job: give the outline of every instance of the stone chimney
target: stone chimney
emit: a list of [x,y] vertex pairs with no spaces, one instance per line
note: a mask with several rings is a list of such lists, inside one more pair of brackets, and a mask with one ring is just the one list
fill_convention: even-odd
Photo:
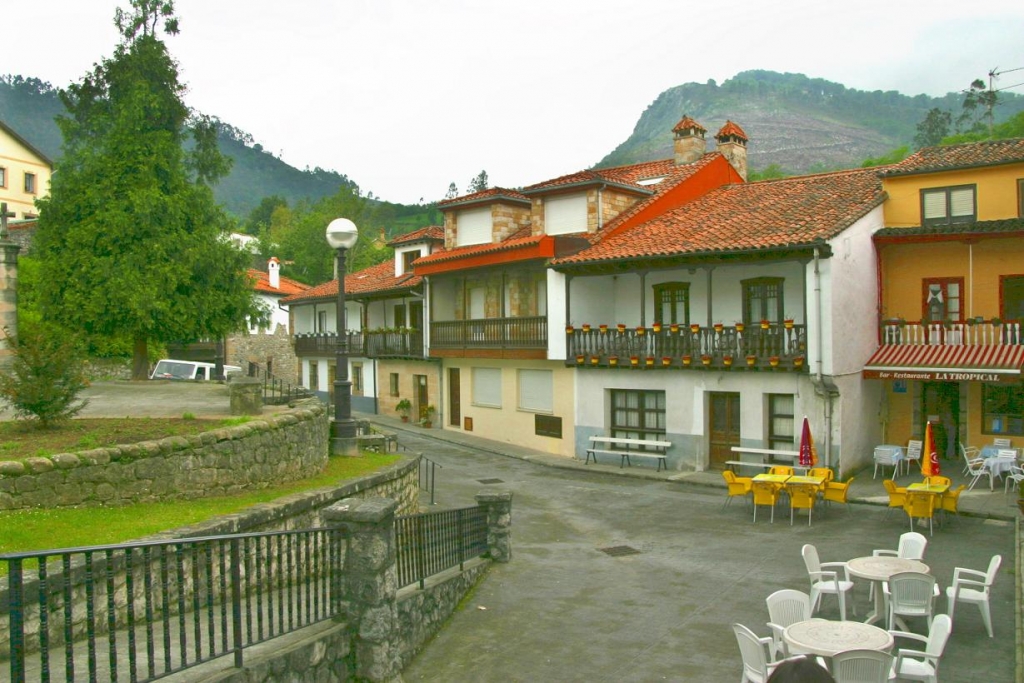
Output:
[[688,116],[684,116],[672,130],[674,137],[674,152],[676,165],[682,165],[695,162],[702,157],[706,149],[705,135],[706,129]]
[[280,260],[276,257],[271,257],[268,262],[267,268],[268,272],[268,278],[270,287],[274,289],[280,289]]
[[724,155],[745,182],[748,176],[747,155],[746,147],[748,138],[744,131],[736,124],[728,120],[715,136],[717,143],[717,150]]

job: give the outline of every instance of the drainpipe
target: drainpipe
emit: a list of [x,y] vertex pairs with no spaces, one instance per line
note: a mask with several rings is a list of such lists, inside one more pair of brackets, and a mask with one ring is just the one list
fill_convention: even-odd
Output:
[[603,184],[597,188],[597,230],[600,230],[603,226],[603,212],[602,208],[603,198],[603,191],[606,187],[606,184]]
[[646,277],[647,271],[640,271],[640,327],[646,327],[646,310],[645,301]]
[[820,252],[819,248],[815,246],[813,258],[814,298],[814,309],[817,343],[817,352],[815,377],[812,381],[816,393],[824,397],[825,401],[824,421],[825,427],[824,441],[825,467],[832,467],[831,447],[834,400],[839,394],[838,388],[830,378],[826,380],[823,374],[823,350],[824,346],[823,319],[821,289]]

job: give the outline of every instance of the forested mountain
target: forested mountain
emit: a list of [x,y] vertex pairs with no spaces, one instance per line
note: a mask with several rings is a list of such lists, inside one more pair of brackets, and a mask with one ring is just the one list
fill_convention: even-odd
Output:
[[[596,165],[611,166],[669,157],[673,154],[671,128],[686,113],[708,129],[708,149],[714,149],[713,135],[729,119],[741,126],[749,137],[748,158],[751,169],[763,169],[774,163],[787,173],[802,173],[860,166],[862,161],[905,145],[911,145],[918,125],[932,107],[952,112],[954,120],[960,112],[963,95],[957,91],[940,98],[919,95],[912,97],[893,91],[860,91],[826,80],[809,78],[804,75],[757,70],[742,72],[719,85],[710,79],[706,84],[688,83],[665,90],[643,113],[629,138]],[[1001,91],[995,114],[996,123],[1024,110],[1024,97]]]
[[[757,70],[743,72],[719,85],[712,80],[704,84],[688,83],[665,90],[641,115],[631,136],[597,164],[601,167],[672,157],[671,127],[686,113],[708,128],[709,150],[714,147],[713,134],[729,119],[740,125],[749,136],[748,156],[751,170],[761,170],[774,163],[785,173],[801,173],[859,166],[864,160],[912,143],[917,125],[933,107],[952,112],[954,120],[960,111],[963,95],[957,91],[940,98],[919,95],[912,97],[893,91],[861,91],[819,78]],[[346,175],[328,169],[298,170],[263,149],[241,130],[221,122],[219,143],[221,151],[235,161],[230,174],[215,187],[215,197],[235,215],[244,218],[266,197],[276,195],[294,206],[300,199],[318,200],[332,195],[341,187],[357,186]],[[55,87],[36,78],[0,76],[0,118],[55,161],[59,161],[62,137],[53,119],[64,111]],[[411,212],[418,215],[408,225],[417,227],[440,217],[419,207],[383,204],[384,213],[398,221]],[[1024,110],[1024,97],[1001,91],[994,119],[998,122]],[[388,224],[387,237],[400,233],[403,226]]]

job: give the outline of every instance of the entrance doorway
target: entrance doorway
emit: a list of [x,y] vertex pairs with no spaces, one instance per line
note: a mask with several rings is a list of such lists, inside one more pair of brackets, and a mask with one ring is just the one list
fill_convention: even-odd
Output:
[[959,385],[954,382],[924,382],[923,391],[923,415],[925,420],[932,422],[933,435],[938,456],[950,459],[958,458],[957,450],[960,409],[959,403],[960,396]]
[[415,399],[413,408],[416,419],[423,419],[425,416],[425,409],[429,403],[427,375],[413,375],[414,391],[414,397]]
[[460,368],[449,368],[448,379],[450,425],[459,427],[461,422],[460,379]]
[[709,467],[713,469],[725,469],[725,461],[732,459],[731,447],[740,445],[740,394],[732,392],[711,392],[709,398],[709,419],[708,430],[710,439],[709,458]]

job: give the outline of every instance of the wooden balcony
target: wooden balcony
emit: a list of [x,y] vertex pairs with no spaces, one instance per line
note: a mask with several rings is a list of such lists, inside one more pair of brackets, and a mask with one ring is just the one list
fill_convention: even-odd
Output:
[[567,347],[566,365],[592,368],[699,369],[802,370],[806,369],[806,325],[787,324],[777,325],[691,327],[671,326],[622,329],[614,327],[603,329],[599,327],[566,329]]
[[[422,358],[424,354],[423,334],[419,331],[396,332],[386,331],[369,331],[365,332],[351,332],[344,337],[348,345],[347,353],[352,356],[359,356],[371,358]],[[333,334],[307,334],[295,336],[295,353],[299,356],[333,356],[337,353],[338,337]]]
[[1022,334],[1022,323],[1014,321],[988,321],[978,318],[963,322],[940,322],[906,321],[894,319],[883,321],[881,329],[881,344],[886,345],[995,346],[1000,345],[1024,345]]
[[436,321],[431,323],[431,351],[462,350],[531,351],[543,351],[546,355],[548,335],[546,318],[542,316],[527,317],[497,318],[451,321]]

